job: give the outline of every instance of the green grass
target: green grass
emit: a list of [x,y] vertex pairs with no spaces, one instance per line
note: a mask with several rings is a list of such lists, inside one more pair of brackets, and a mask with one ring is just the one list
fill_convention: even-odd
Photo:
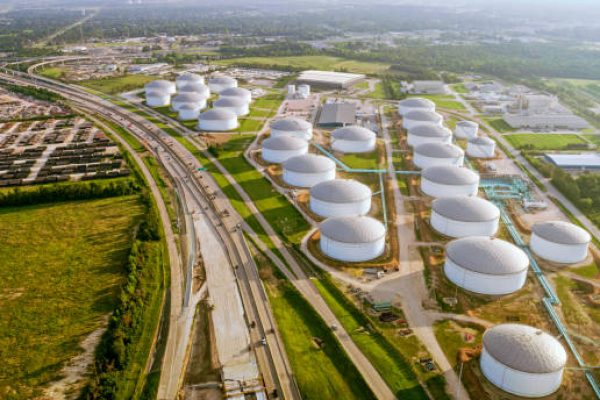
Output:
[[594,279],[598,277],[600,274],[600,270],[597,265],[596,263],[593,263],[588,265],[574,268],[568,270],[582,277],[590,279]]
[[581,136],[574,134],[557,134],[518,133],[505,135],[504,137],[513,147],[517,148],[530,147],[536,150],[563,150],[567,149],[569,145],[586,145],[587,143]]
[[[465,342],[462,334],[453,328],[453,322],[447,320],[439,321],[434,324],[434,331],[437,340],[452,366],[455,367],[457,363],[457,355],[460,348],[467,347],[474,347],[476,344],[481,342],[482,336],[482,332],[478,330],[473,343],[467,343]],[[454,325],[455,326],[461,326],[459,325]]]
[[273,109],[277,109],[280,105],[281,104],[281,100],[268,98],[260,98],[256,100],[251,104],[251,108]]
[[503,118],[497,117],[483,117],[484,120],[495,130],[500,133],[509,132],[511,132],[515,130],[509,126]]
[[587,140],[599,146],[600,146],[600,135],[594,134],[586,134],[582,136]]
[[297,69],[311,69],[341,71],[369,74],[374,74],[382,72],[389,68],[389,64],[374,62],[367,62],[351,60],[338,57],[318,55],[313,55],[309,56],[273,57],[244,57],[214,61],[218,64],[224,65],[247,64],[278,67],[291,67]]
[[385,99],[386,96],[385,93],[384,87],[382,82],[377,82],[373,91],[367,95],[367,97],[375,99]]
[[351,168],[362,169],[377,169],[384,168],[384,166],[379,166],[378,161],[378,152],[374,151],[369,153],[345,154],[338,159],[344,163]]
[[87,80],[78,82],[79,85],[108,94],[116,94],[142,88],[147,83],[157,79],[156,77],[149,76],[141,74],[133,74],[129,75],[125,75],[113,77]]
[[451,100],[442,99],[438,100],[434,100],[434,103],[435,101],[437,107],[442,108],[458,111],[466,111],[466,109],[463,104],[455,100]]
[[460,94],[465,94],[469,92],[467,88],[461,83],[457,84],[455,84],[451,85],[452,89],[456,92]]
[[364,82],[360,82],[354,85],[353,84],[353,88],[360,90],[365,90],[369,88],[369,83],[366,81],[362,81]]
[[263,126],[265,122],[264,120],[258,120],[246,118],[242,118],[244,119],[240,119],[239,126],[236,131],[243,133],[257,132],[260,131]]
[[33,398],[41,386],[57,378],[63,364],[81,351],[79,344],[88,335],[103,325],[102,319],[111,313],[115,307],[120,286],[124,281],[123,270],[132,240],[132,229],[144,211],[137,196],[128,196],[98,200],[71,202],[15,208],[5,208],[0,210],[0,270],[2,312],[0,317],[0,353],[0,392],[5,393],[8,387],[17,390],[18,398]]
[[326,276],[322,281],[314,279],[313,282],[328,305],[356,344],[377,370],[385,381],[395,394],[397,398],[418,399],[424,399],[428,398],[409,362],[379,333],[370,327],[371,323],[343,294]]
[[57,67],[47,67],[38,72],[41,75],[47,77],[51,79],[57,79],[55,80],[61,79],[64,75],[65,71],[63,68]]

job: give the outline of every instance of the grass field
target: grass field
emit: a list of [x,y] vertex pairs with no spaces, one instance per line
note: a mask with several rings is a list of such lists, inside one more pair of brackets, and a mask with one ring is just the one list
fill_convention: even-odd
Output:
[[389,64],[365,62],[345,59],[338,57],[314,55],[316,56],[269,57],[247,57],[219,60],[215,62],[224,65],[247,64],[267,66],[273,66],[290,67],[299,69],[340,70],[351,72],[369,74],[374,74],[379,73],[389,68]]
[[132,238],[132,229],[144,210],[136,195],[106,199],[4,209],[0,210],[0,271],[2,312],[0,316],[0,348],[11,351],[0,351],[0,393],[6,393],[9,386],[20,395],[13,398],[34,398],[40,386],[54,380],[65,362],[82,351],[78,345],[88,335],[103,325],[103,318],[110,314],[115,307],[120,286],[124,279],[123,272]]
[[43,76],[47,77],[51,79],[58,79],[62,78],[65,72],[63,68],[57,67],[46,67],[39,71],[39,74]]
[[78,82],[79,85],[95,90],[108,94],[116,94],[142,88],[147,83],[158,78],[155,77],[139,74],[133,74],[129,75],[126,75],[108,78],[92,79]]
[[384,87],[382,82],[377,82],[373,91],[367,95],[367,97],[375,99],[383,99],[386,97]]
[[483,117],[484,120],[494,129],[498,132],[502,133],[507,132],[511,132],[515,130],[509,126],[503,118],[497,117]]
[[434,323],[434,332],[439,343],[453,368],[457,363],[457,355],[460,348],[467,347],[474,347],[476,344],[481,342],[482,336],[482,331],[473,329],[472,333],[474,336],[472,344],[465,342],[464,335],[460,333],[461,326],[452,321],[446,320]]
[[567,149],[569,145],[584,145],[587,143],[581,136],[574,134],[540,134],[518,133],[514,134],[504,135],[504,138],[516,148],[521,148],[525,146],[538,150],[562,150]]

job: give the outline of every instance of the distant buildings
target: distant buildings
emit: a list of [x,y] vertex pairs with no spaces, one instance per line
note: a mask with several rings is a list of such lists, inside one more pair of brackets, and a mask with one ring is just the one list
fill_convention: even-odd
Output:
[[562,169],[579,170],[600,169],[600,153],[589,153],[569,154],[547,153],[545,155],[545,159],[554,165]]
[[558,130],[562,129],[575,130],[587,129],[589,126],[588,122],[582,118],[573,114],[557,114],[545,113],[543,114],[524,115],[518,114],[507,114],[503,117],[508,125],[515,129],[525,128],[535,130]]
[[296,82],[321,87],[327,87],[339,89],[345,89],[359,82],[365,78],[365,75],[361,74],[347,73],[327,71],[308,70],[303,72],[302,71]]
[[449,91],[447,85],[443,81],[425,80],[421,80],[419,81],[413,81],[412,83],[408,83],[404,85],[405,90],[407,93],[420,94],[447,94]]

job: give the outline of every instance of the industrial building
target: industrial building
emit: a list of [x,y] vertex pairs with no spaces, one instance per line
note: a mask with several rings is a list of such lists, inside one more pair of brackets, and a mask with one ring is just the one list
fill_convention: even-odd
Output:
[[570,130],[582,130],[590,127],[589,123],[584,119],[576,115],[568,113],[561,114],[533,114],[529,115],[515,114],[506,114],[502,117],[510,127],[514,129],[552,130],[559,130],[563,129]]
[[600,169],[600,153],[592,153],[567,154],[555,153],[549,153],[545,154],[545,159],[556,166],[563,169],[570,170],[593,170]]
[[415,98],[410,98],[399,101],[398,106],[398,112],[401,116],[405,116],[408,113],[414,111],[422,111],[435,112],[436,106],[434,102],[428,99],[413,97]]
[[176,86],[178,90],[179,90],[186,86],[190,84],[204,84],[204,78],[201,76],[196,74],[190,73],[183,73],[176,78]]
[[210,97],[211,93],[209,87],[206,85],[202,83],[189,83],[179,89],[179,94],[186,93],[197,93],[201,95],[206,98]]
[[456,126],[454,134],[457,139],[472,139],[478,136],[479,125],[476,122],[470,121],[457,121]]
[[239,98],[248,103],[250,103],[252,99],[252,95],[250,91],[244,88],[236,87],[232,87],[224,90],[219,93],[221,99],[230,97],[233,98]]
[[313,126],[307,121],[299,118],[292,117],[288,117],[271,122],[270,126],[271,136],[275,137],[283,135],[288,135],[295,136],[302,139],[306,140],[310,140],[312,137]]
[[480,294],[493,295],[503,295],[512,293],[522,288],[526,281],[529,259],[526,253],[518,247],[504,240],[483,236],[472,236],[451,241],[446,247],[445,256],[444,273],[449,280],[463,289]]
[[312,154],[305,154],[299,156],[291,157],[283,163],[283,179],[288,185],[300,187],[305,187],[309,188],[319,183],[330,180],[335,179],[336,173],[336,164],[330,159],[326,157]]
[[326,103],[321,108],[318,125],[325,128],[332,128],[343,127],[348,125],[352,125],[356,123],[356,106],[354,103],[344,102],[338,103]]
[[405,84],[406,92],[416,94],[445,94],[449,93],[448,87],[443,81],[431,80],[416,80],[411,83]]
[[494,140],[488,137],[479,136],[468,140],[466,149],[466,153],[469,157],[478,158],[493,158],[495,155],[495,150],[496,144]]
[[429,125],[442,126],[443,121],[443,117],[439,114],[431,111],[426,111],[419,110],[415,111],[411,111],[403,116],[403,128],[408,130],[418,125]]
[[440,198],[433,201],[430,222],[433,229],[446,236],[453,237],[482,236],[494,236],[499,228],[500,210],[494,204],[484,199],[477,197],[473,197],[460,196],[458,197],[450,197]]
[[204,109],[206,106],[206,97],[205,97],[198,93],[192,92],[185,92],[177,95],[172,99],[171,103],[171,107],[173,111],[179,111],[182,106],[187,105],[191,106],[195,106],[200,109]]
[[579,263],[586,259],[588,252],[588,247],[591,240],[591,236],[588,232],[574,224],[568,222],[558,221],[547,221],[534,224],[532,230],[532,234],[530,240],[530,249],[537,255],[542,258],[556,263],[569,264]]
[[310,189],[310,210],[316,214],[323,217],[338,217],[366,215],[370,211],[372,193],[369,187],[355,180],[347,179],[335,179],[319,183]]
[[184,104],[179,107],[178,112],[178,119],[182,121],[189,121],[198,119],[200,112],[203,107],[198,104]]
[[155,91],[146,91],[145,95],[146,99],[146,104],[151,107],[161,107],[168,106],[170,103],[171,96],[168,92],[164,91],[157,90]]
[[227,131],[235,129],[238,127],[238,120],[236,114],[226,109],[220,108],[222,109],[214,108],[216,109],[211,109],[204,112],[199,115],[198,128],[207,131]]
[[322,252],[327,256],[337,260],[349,262],[359,262],[371,260],[383,254],[385,247],[386,228],[382,223],[373,218],[365,216],[354,216],[350,217],[340,217],[330,218],[323,222],[320,227],[320,247]]
[[308,142],[300,138],[289,135],[281,135],[279,136],[272,136],[266,139],[262,143],[262,158],[269,163],[282,163],[290,158],[308,153]]
[[332,150],[339,151],[345,153],[361,153],[370,152],[375,149],[376,141],[376,134],[372,131],[366,128],[354,125],[336,129],[331,133],[332,143]]
[[451,143],[452,139],[452,133],[449,129],[442,126],[441,125],[421,124],[408,129],[407,144],[412,147],[415,147],[425,143]]
[[145,93],[147,94],[150,92],[159,92],[166,93],[171,95],[176,93],[176,87],[175,83],[165,80],[156,80],[146,84],[144,87]]
[[453,165],[440,165],[429,167],[424,169],[421,175],[421,191],[427,195],[435,198],[461,196],[473,196],[477,195],[479,182],[479,175],[470,169]]
[[213,103],[213,107],[216,109],[224,109],[232,112],[239,117],[240,116],[246,116],[249,112],[249,103],[243,99],[238,97],[223,97],[225,98],[220,98]]
[[340,89],[345,89],[361,81],[366,77],[362,74],[347,73],[327,71],[308,70],[300,73],[299,77],[297,78],[297,82],[299,83],[316,86]]
[[215,75],[208,79],[208,85],[211,92],[216,93],[220,93],[220,92],[230,88],[237,87],[238,83],[236,79],[228,76],[219,75]]
[[485,331],[483,338],[483,346],[480,361],[480,367],[483,374],[492,384],[507,392],[518,396],[529,397],[542,397],[552,394],[560,387],[567,358],[566,351],[559,341],[553,336],[536,328],[521,324],[499,324]]
[[424,169],[435,166],[446,165],[462,166],[464,162],[464,153],[462,149],[454,144],[446,143],[425,143],[418,146],[414,149],[413,160],[413,164],[418,168]]

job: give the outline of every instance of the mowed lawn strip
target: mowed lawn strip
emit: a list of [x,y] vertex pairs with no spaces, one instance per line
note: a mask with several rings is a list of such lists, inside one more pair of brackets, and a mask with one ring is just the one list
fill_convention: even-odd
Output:
[[219,60],[215,62],[222,65],[248,64],[253,65],[289,67],[297,69],[339,70],[355,73],[374,74],[385,71],[389,68],[389,64],[374,62],[366,62],[346,59],[339,57],[319,55],[310,55],[308,56],[268,57],[247,57]]
[[0,209],[0,279],[2,286],[0,301],[2,308],[0,315],[0,347],[6,351],[0,351],[0,393],[8,387],[17,388],[27,399],[35,393],[28,391],[58,378],[58,373],[65,362],[81,352],[80,342],[104,324],[103,319],[112,313],[115,308],[120,287],[124,280],[123,272],[132,240],[132,230],[144,211],[138,196],[133,195],[99,200],[81,201],[14,208]]
[[517,133],[504,135],[504,138],[516,148],[521,148],[524,146],[531,147],[537,150],[562,150],[567,149],[569,145],[584,146],[587,144],[586,140],[576,134],[554,134],[532,133]]

